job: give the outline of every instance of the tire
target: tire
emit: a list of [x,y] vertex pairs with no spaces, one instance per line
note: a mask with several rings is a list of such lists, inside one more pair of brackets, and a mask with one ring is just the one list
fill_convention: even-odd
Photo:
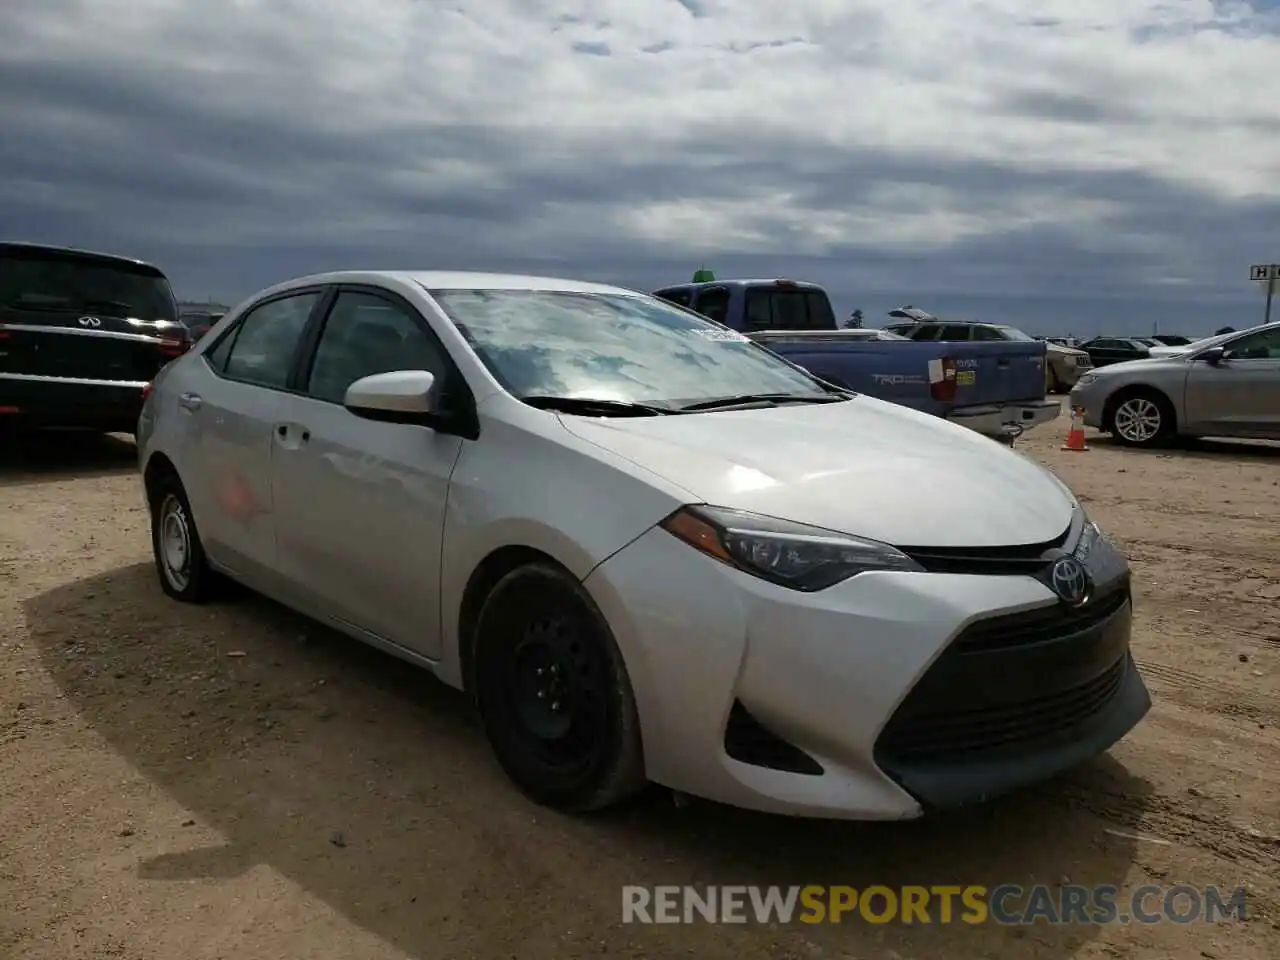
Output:
[[1046,395],[1053,395],[1065,392],[1064,388],[1051,364],[1046,364]]
[[524,794],[538,804],[567,812],[589,812],[615,804],[641,789],[645,782],[639,722],[633,691],[620,653],[606,622],[589,596],[571,576],[551,564],[537,563],[516,569],[501,579],[486,598],[476,622],[473,688],[486,735],[503,771]]
[[1174,410],[1167,397],[1154,390],[1138,389],[1124,392],[1113,401],[1107,420],[1109,430],[1118,442],[1126,446],[1150,448],[1158,446],[1168,441],[1174,434],[1176,427]]
[[185,603],[203,603],[213,598],[217,593],[218,576],[209,566],[185,491],[178,477],[170,474],[158,480],[150,498],[153,554],[161,587],[168,596]]

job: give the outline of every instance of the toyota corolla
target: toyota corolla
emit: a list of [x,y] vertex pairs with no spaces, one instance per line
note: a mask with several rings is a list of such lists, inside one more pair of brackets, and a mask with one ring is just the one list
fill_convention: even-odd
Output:
[[826,384],[729,329],[655,298],[615,287],[540,278],[446,273],[355,272],[306,277],[268,289],[235,309],[152,383],[138,427],[139,447],[160,586],[177,601],[204,602],[229,577],[424,669],[472,695],[497,761],[518,787],[539,803],[580,812],[614,803],[648,783],[752,809],[837,818],[898,819],[978,800],[1048,778],[1106,750],[1141,721],[1151,702],[1130,653],[1129,565],[1058,478],[1024,457],[960,426]]

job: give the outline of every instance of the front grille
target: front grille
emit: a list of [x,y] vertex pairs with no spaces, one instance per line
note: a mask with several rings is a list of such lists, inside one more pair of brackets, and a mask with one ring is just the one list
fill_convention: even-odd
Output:
[[1069,640],[1075,636],[1100,627],[1130,603],[1130,591],[1127,581],[1079,608],[1070,608],[1060,604],[1024,612],[980,620],[963,630],[952,644],[952,649],[967,653],[986,652],[1053,641]]
[[930,547],[897,547],[900,551],[915,561],[928,572],[937,573],[986,575],[1034,575],[1040,572],[1060,554],[1072,532],[1069,526],[1062,534],[1052,540],[1037,544],[970,548]]
[[1129,660],[1126,654],[1100,675],[1082,684],[1033,700],[995,706],[923,712],[899,721],[897,717],[886,728],[877,744],[877,751],[897,763],[933,758],[955,759],[959,756],[1043,739],[1077,724],[1103,709],[1120,687]]
[[755,766],[793,773],[811,775],[822,775],[824,771],[820,764],[806,753],[767,730],[746,708],[740,701],[735,700],[725,729],[724,747],[727,754],[735,760]]

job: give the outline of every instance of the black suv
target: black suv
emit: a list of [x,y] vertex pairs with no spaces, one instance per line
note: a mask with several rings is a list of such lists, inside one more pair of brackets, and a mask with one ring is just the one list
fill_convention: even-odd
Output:
[[133,434],[148,384],[165,364],[190,348],[193,336],[178,319],[176,302],[166,274],[148,263],[105,254],[26,243],[0,242],[0,426],[72,427]]

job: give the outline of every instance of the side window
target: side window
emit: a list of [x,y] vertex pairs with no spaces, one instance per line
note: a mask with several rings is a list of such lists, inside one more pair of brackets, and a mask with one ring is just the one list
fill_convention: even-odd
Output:
[[696,311],[712,320],[723,324],[727,322],[730,298],[729,291],[724,288],[714,288],[701,291],[698,295],[696,303]]
[[972,328],[973,339],[979,341],[1004,341],[1006,338],[995,328],[984,326],[976,326]]
[[677,289],[657,291],[654,295],[661,299],[683,307],[689,307],[692,299],[692,292],[687,289]]
[[946,341],[969,341],[972,337],[973,327],[964,325],[948,325],[943,327],[939,339]]
[[320,296],[317,291],[271,301],[253,309],[243,318],[234,336],[228,338],[229,350],[223,370],[226,376],[266,387],[284,388],[287,384],[298,344],[311,312]]
[[809,328],[819,330],[838,329],[833,309],[829,299],[826,294],[820,291],[810,291],[805,294],[808,308],[808,320]]
[[746,319],[748,330],[755,331],[772,329],[776,326],[773,315],[773,302],[770,290],[759,288],[748,288],[744,294]]
[[911,326],[911,331],[908,335],[914,340],[937,340],[941,328],[939,325],[931,324],[920,324]]
[[228,330],[214,346],[203,354],[206,362],[217,372],[223,372],[228,357],[242,324],[238,323]]
[[343,292],[337,297],[319,338],[306,391],[315,398],[339,404],[343,403],[347,388],[355,381],[369,375],[400,370],[427,370],[442,380],[447,368],[442,351],[422,329],[416,316],[408,308],[372,294],[360,292]]
[[1258,332],[1238,339],[1225,346],[1233,359],[1280,359],[1280,328]]

